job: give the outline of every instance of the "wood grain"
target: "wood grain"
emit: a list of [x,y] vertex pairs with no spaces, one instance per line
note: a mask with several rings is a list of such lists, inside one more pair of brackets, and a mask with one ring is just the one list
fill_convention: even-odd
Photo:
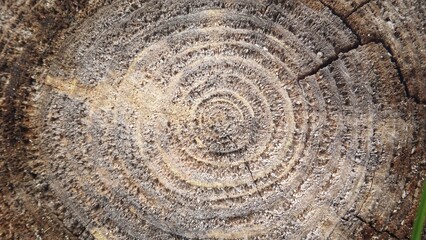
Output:
[[159,1],[114,1],[72,2],[68,5],[43,1],[35,5],[6,2],[0,9],[1,36],[0,71],[2,117],[0,171],[2,200],[0,211],[0,238],[91,239],[404,239],[409,237],[425,171],[426,144],[426,89],[423,63],[426,59],[424,34],[425,6],[419,1],[255,1],[199,0]]

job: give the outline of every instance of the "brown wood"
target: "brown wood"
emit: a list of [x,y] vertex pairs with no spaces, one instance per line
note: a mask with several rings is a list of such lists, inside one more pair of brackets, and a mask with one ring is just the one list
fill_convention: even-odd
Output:
[[372,239],[409,239],[423,179],[426,172],[426,67],[426,4],[421,0],[395,1],[348,0],[256,1],[199,0],[159,1],[14,1],[2,0],[0,4],[0,134],[0,239]]

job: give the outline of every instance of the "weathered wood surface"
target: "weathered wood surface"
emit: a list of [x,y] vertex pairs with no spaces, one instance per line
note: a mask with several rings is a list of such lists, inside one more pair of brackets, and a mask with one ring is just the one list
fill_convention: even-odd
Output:
[[426,172],[426,34],[426,4],[422,0],[399,1],[326,0],[316,1],[229,1],[223,0],[127,1],[0,1],[0,87],[1,91],[0,180],[0,239],[195,239],[199,238],[224,239],[404,239],[409,237],[422,180]]

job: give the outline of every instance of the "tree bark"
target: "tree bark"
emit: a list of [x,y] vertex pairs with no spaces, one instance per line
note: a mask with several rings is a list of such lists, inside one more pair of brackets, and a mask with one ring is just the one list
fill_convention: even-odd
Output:
[[0,0],[0,238],[7,239],[369,239],[409,239],[426,169],[426,42],[426,4],[421,0],[396,1],[346,0],[232,1],[228,0],[126,1],[16,1]]

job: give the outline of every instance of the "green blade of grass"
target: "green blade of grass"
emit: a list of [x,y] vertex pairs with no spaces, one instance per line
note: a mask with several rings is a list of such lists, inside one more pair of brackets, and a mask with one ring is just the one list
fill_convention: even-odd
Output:
[[412,240],[421,240],[422,232],[423,234],[425,220],[426,216],[426,179],[423,184],[422,197],[421,195],[420,203],[418,207],[412,235]]

